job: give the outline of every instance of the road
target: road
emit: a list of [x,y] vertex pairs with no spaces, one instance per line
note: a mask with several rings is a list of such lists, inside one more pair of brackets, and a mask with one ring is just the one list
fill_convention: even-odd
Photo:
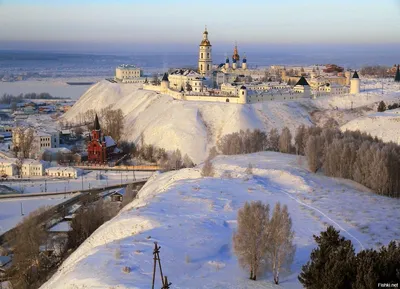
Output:
[[[50,220],[55,219],[69,210],[69,208],[75,204],[80,202],[82,198],[89,194],[94,194],[99,197],[99,194],[105,191],[111,190],[117,188],[123,187],[129,184],[134,184],[137,186],[141,187],[147,182],[147,178],[124,184],[115,185],[102,188],[95,188],[88,190],[69,192],[70,193],[80,194],[64,202],[54,206],[47,211],[43,214],[36,217],[39,219],[38,223],[48,223]],[[8,237],[15,231],[17,227],[16,227],[4,233],[0,237],[0,246],[3,246]],[[65,194],[63,193],[47,193],[43,194],[27,194],[22,196],[18,195],[13,198],[18,197],[20,198],[33,195],[40,196],[52,194]],[[97,200],[98,198],[93,200]]]
[[120,184],[100,187],[96,187],[89,189],[80,190],[76,190],[61,192],[56,192],[36,193],[16,194],[12,194],[0,195],[0,199],[6,199],[25,198],[43,196],[61,195],[65,194],[81,193],[85,193],[90,192],[96,190],[102,190],[102,191],[119,188],[127,186],[128,184],[137,183],[141,183],[145,182],[149,179],[147,178],[143,178],[137,180],[133,182],[131,181]]

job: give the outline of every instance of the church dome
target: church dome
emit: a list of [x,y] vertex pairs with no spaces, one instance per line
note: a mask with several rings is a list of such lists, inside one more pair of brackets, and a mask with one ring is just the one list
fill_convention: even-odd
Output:
[[200,46],[211,46],[210,41],[207,39],[203,39],[200,44]]
[[234,52],[232,56],[232,60],[239,61],[240,59],[239,53],[238,52],[237,45],[235,45]]
[[205,30],[203,33],[203,39],[200,44],[200,46],[211,46],[211,44],[209,40],[208,39],[208,32],[206,27]]

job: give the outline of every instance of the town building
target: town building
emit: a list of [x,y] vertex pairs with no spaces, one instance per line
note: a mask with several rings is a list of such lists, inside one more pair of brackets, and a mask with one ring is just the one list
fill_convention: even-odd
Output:
[[139,68],[134,65],[124,64],[122,64],[116,68],[115,79],[116,81],[124,83],[143,83],[147,80],[146,79],[143,75],[143,71]]
[[18,170],[16,164],[15,166],[15,162],[8,159],[0,159],[0,176],[2,177],[6,177],[18,175]]
[[[172,88],[179,91],[183,90],[188,91],[201,92],[203,88],[205,78],[199,73],[191,69],[185,69],[187,70],[179,69],[171,72],[168,76],[169,86]],[[165,80],[164,76],[162,81],[166,81]]]
[[34,136],[34,143],[33,148],[34,146],[34,151],[38,152],[48,148],[59,148],[60,146],[60,138],[59,133],[58,131],[50,132],[39,131],[35,131]]
[[88,157],[88,161],[92,163],[104,163],[111,158],[115,154],[119,153],[116,142],[109,136],[103,136],[97,114],[95,117],[94,128],[91,133],[90,140],[87,147]]
[[46,174],[47,175],[52,177],[61,178],[77,178],[82,175],[82,170],[76,168],[70,167],[50,167],[45,170]]
[[48,164],[44,161],[39,161],[31,159],[25,159],[22,165],[22,170],[21,177],[43,176],[45,172],[45,170]]

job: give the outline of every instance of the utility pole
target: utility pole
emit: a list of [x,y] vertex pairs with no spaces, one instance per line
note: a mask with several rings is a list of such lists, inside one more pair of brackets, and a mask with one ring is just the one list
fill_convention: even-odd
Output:
[[154,242],[155,246],[153,252],[154,257],[153,260],[154,260],[152,285],[152,289],[154,289],[155,283],[155,278],[157,263],[158,261],[160,272],[162,285],[164,286],[160,289],[169,289],[172,283],[168,283],[168,281],[167,276],[163,276],[163,275],[160,258],[159,254],[161,247],[158,246],[157,242]]
[[21,216],[24,216],[23,210],[23,206],[21,201],[20,204],[20,208]]
[[45,178],[45,192],[47,192],[47,180]]
[[81,176],[82,188],[83,191],[83,173]]

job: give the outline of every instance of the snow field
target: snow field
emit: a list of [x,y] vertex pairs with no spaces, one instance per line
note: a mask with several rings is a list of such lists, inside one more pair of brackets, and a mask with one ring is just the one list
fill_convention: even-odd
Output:
[[[315,245],[312,234],[318,234],[330,224],[341,230],[341,234],[352,241],[356,250],[387,244],[391,240],[400,238],[400,221],[398,217],[400,201],[376,195],[360,185],[347,180],[335,179],[309,173],[297,156],[268,152],[247,155],[233,156],[220,156],[213,160],[217,176],[213,178],[200,178],[201,167],[153,175],[139,193],[139,197],[126,207],[112,220],[103,225],[68,258],[56,273],[42,288],[147,288],[151,285],[153,241],[157,241],[161,247],[160,255],[164,273],[176,288],[302,288],[296,278]],[[245,201],[261,200],[273,207],[277,201],[288,206],[292,219],[297,249],[295,259],[290,272],[283,273],[280,286],[271,285],[271,276],[266,276],[256,282],[248,280],[247,273],[240,268],[232,251],[232,235],[237,225],[237,211]],[[253,176],[248,176],[244,173],[249,162],[253,164]],[[231,173],[232,178],[221,178],[227,171]],[[124,267],[130,267],[131,273],[122,272]]]

